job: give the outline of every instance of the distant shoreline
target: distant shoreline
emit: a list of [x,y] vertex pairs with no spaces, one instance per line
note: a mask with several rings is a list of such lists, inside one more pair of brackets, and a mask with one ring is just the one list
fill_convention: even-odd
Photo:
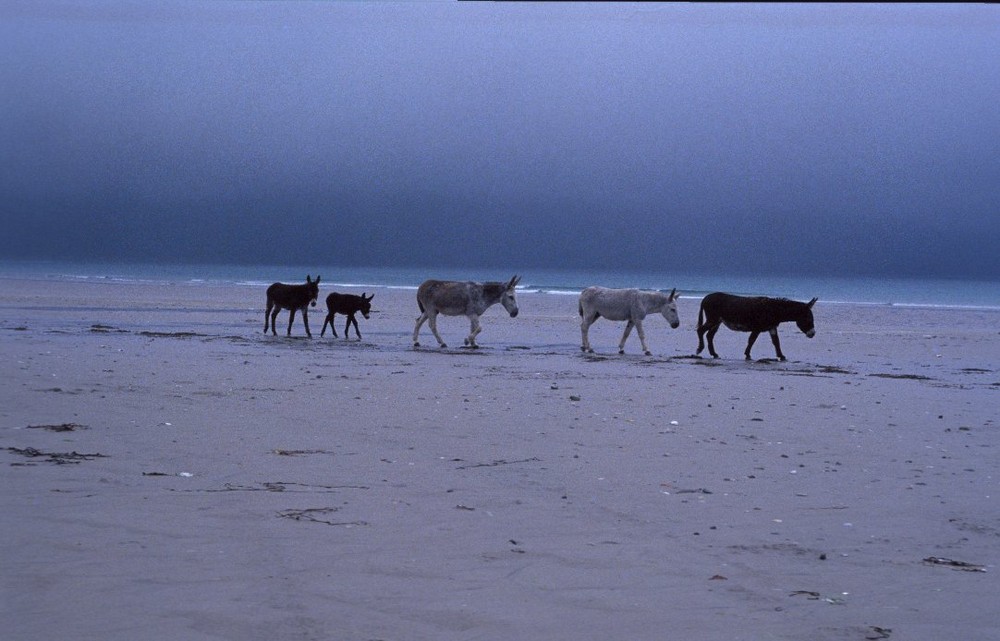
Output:
[[325,276],[320,290],[380,288],[414,291],[425,278],[483,281],[508,278],[516,272],[524,276],[518,292],[574,296],[588,285],[668,290],[676,287],[682,298],[700,298],[712,291],[806,299],[816,296],[824,303],[841,304],[907,306],[951,309],[1000,310],[1000,283],[974,280],[838,277],[745,276],[639,272],[609,270],[493,269],[416,268],[311,266],[177,265],[57,262],[51,261],[0,261],[0,280],[20,279],[49,281],[119,283],[165,283],[198,287],[219,286],[265,287],[275,281],[294,282],[308,274]]

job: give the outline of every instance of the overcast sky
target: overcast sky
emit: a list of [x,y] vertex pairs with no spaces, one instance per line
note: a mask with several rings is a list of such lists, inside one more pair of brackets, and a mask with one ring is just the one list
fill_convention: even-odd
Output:
[[1000,278],[1000,8],[981,5],[825,5],[575,4],[90,1],[5,0],[0,9],[0,258],[21,258],[510,268],[558,267],[754,273]]

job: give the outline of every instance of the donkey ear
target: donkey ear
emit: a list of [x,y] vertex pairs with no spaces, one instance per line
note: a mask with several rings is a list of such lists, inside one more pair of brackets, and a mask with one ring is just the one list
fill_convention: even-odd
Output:
[[516,276],[513,276],[508,285],[508,289],[513,289],[520,281],[521,280],[519,276],[515,275]]
[[819,298],[815,297],[811,299],[807,305],[810,308],[812,308],[815,303],[816,303],[818,299]]
[[670,302],[671,301],[676,300],[677,297],[676,292],[676,288],[673,288],[669,297]]
[[[375,294],[373,293],[372,295],[368,296],[366,300],[369,301],[370,301],[373,299]],[[365,296],[364,292],[362,295],[363,299]]]
[[315,281],[316,284],[320,284],[319,283],[321,279],[321,277],[322,276],[318,275]]
[[307,278],[306,281],[307,283],[311,283],[311,275],[307,274]]

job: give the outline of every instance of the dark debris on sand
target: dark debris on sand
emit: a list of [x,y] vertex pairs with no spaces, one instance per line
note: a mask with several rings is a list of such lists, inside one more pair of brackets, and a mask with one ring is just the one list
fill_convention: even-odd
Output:
[[[32,459],[42,459],[41,462],[52,463],[59,465],[70,464],[77,464],[81,461],[90,460],[97,458],[103,458],[107,456],[99,453],[87,454],[82,454],[74,451],[68,453],[46,452],[31,447],[25,448],[8,447],[7,450],[13,453]],[[14,463],[11,465],[24,465],[27,463]]]
[[45,425],[28,425],[26,429],[40,429],[53,432],[68,432],[83,429],[87,429],[85,425],[70,422],[68,423]]

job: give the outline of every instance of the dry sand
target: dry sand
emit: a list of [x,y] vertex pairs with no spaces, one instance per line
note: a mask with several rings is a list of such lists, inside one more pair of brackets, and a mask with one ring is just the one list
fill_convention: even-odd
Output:
[[[412,348],[410,337],[417,312],[413,291],[377,289],[372,320],[360,320],[364,341],[337,339],[319,337],[323,304],[312,311],[310,341],[297,321],[291,338],[263,335],[263,287],[0,281],[0,526],[0,637],[12,640],[554,640],[995,640],[1000,638],[1000,516],[996,469],[1000,439],[1000,312],[817,304],[815,340],[781,326],[786,363],[743,361],[746,335],[720,330],[716,344],[723,359],[694,359],[697,299],[680,300],[681,329],[653,316],[646,322],[652,357],[642,356],[634,333],[623,357],[615,352],[622,325],[601,320],[592,329],[593,357],[581,354],[575,297],[522,293],[516,320],[495,307],[484,316],[480,350]],[[466,319],[442,318],[441,332],[455,346],[468,331]],[[766,335],[755,346],[756,359],[774,356]],[[421,342],[435,344],[425,325]]]

